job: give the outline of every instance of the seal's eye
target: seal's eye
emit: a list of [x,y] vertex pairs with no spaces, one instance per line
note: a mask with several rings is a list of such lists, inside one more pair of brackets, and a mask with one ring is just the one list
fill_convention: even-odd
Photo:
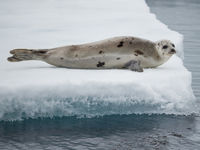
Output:
[[164,44],[163,49],[167,49],[168,47],[169,46],[165,45]]
[[176,47],[175,46],[172,42],[172,45],[171,43],[172,47]]

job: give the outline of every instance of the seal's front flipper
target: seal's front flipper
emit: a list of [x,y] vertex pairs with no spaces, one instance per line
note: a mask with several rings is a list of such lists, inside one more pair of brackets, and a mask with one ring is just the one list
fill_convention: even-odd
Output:
[[133,71],[139,72],[143,72],[143,68],[140,66],[140,61],[137,61],[133,60],[125,64],[125,68],[129,69]]

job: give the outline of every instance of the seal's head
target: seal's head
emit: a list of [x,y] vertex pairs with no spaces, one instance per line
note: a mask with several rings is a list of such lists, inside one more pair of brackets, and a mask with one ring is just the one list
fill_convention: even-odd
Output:
[[176,53],[175,46],[171,41],[167,40],[160,40],[162,41],[157,41],[156,43],[156,47],[160,56],[161,57],[166,59],[164,60],[168,60],[172,55]]

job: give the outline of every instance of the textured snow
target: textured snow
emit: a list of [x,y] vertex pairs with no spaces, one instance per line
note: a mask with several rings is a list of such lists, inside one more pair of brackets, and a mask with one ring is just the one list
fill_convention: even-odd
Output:
[[[36,0],[29,1],[23,0],[8,0],[6,1],[0,1],[0,39],[1,43],[0,56],[0,120],[14,120],[28,118],[63,116],[70,116],[75,115],[79,117],[85,116],[89,117],[116,114],[147,113],[186,114],[196,113],[195,104],[195,99],[191,86],[191,73],[184,66],[182,62],[183,54],[182,41],[183,43],[183,35],[171,30],[165,25],[156,19],[155,15],[150,13],[150,11],[144,0],[83,0],[42,0],[44,1]],[[85,70],[58,68],[39,61],[30,61],[15,63],[7,62],[6,58],[9,56],[9,50],[16,48],[51,48],[65,45],[85,43],[100,40],[116,36],[134,36],[148,39],[154,41],[164,39],[168,39],[174,42],[178,53],[174,56],[165,64],[154,69],[145,69],[143,73],[139,73],[126,70]]]

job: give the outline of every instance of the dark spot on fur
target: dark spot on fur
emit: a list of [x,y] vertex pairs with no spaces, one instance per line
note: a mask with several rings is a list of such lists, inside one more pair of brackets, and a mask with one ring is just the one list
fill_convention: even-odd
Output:
[[75,57],[78,57],[78,54],[76,54]]
[[44,54],[48,51],[46,50],[39,50],[37,51],[32,51],[33,54],[44,56]]
[[176,47],[175,46],[172,42],[172,45],[171,43],[172,47]]
[[103,51],[99,51],[99,54],[103,54],[104,52]]
[[62,60],[65,58],[61,57],[59,58]]
[[138,56],[138,54],[135,54],[135,56]]
[[131,39],[134,40],[134,38]]
[[129,42],[129,44],[132,44],[132,42]]
[[122,40],[117,46],[118,47],[122,47],[124,43]]
[[134,51],[139,55],[143,55],[144,53],[142,51],[138,50]]
[[119,56],[118,58],[115,59],[120,60]]
[[99,67],[101,67],[105,65],[105,62],[100,62],[100,60],[96,66]]
[[47,52],[46,50],[40,50],[36,52],[43,54]]

